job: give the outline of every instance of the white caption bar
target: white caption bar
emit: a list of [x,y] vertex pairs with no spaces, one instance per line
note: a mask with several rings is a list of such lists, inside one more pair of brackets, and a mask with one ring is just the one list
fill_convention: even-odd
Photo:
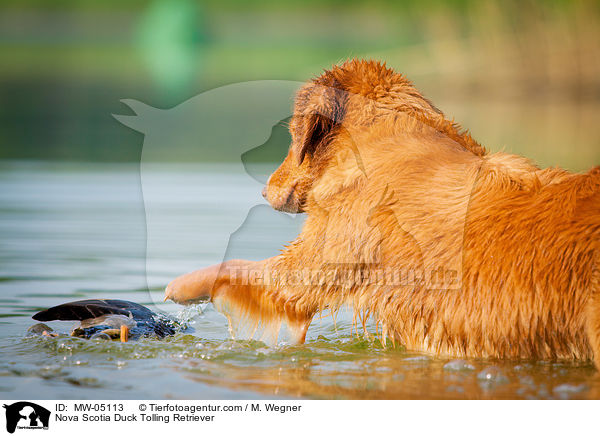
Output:
[[17,435],[45,436],[50,434],[75,435],[139,434],[143,432],[154,434],[169,432],[188,432],[195,435],[205,431],[227,431],[262,435],[353,434],[369,435],[382,434],[412,435],[417,434],[503,435],[510,434],[571,434],[597,432],[596,414],[600,405],[597,401],[412,401],[312,401],[308,400],[270,401],[211,400],[143,401],[86,401],[4,400],[4,419],[2,424],[8,432]]

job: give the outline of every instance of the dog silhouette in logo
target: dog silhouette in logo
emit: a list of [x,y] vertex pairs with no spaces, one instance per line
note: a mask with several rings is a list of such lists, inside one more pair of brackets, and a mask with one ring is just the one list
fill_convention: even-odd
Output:
[[22,426],[48,428],[50,415],[50,411],[34,403],[22,401],[24,402],[17,402],[10,405],[3,405],[6,413],[6,426],[8,433],[13,433],[20,422]]
[[[249,210],[262,203],[261,214],[273,217],[280,213],[267,206],[260,194],[266,180],[259,181],[254,173],[250,173],[241,156],[263,144],[272,136],[274,126],[291,116],[290,101],[302,82],[268,80],[233,84],[204,92],[170,109],[159,109],[134,100],[122,100],[136,115],[113,115],[117,120],[126,126],[145,135],[140,165],[140,173],[146,219],[146,259],[162,259],[187,258],[190,267],[213,263],[198,249],[182,255],[182,246],[205,247],[207,243],[204,230],[211,226],[211,257],[223,260],[227,254],[241,258],[252,257],[252,253],[240,251],[241,247],[228,244],[229,238],[248,218]],[[227,202],[227,213],[220,216],[220,225],[217,229],[204,209],[189,209],[194,216],[194,221],[188,221],[189,214],[170,214],[164,206],[164,186],[156,176],[155,162],[180,162],[204,164],[214,161],[216,155],[232,162],[228,167],[226,176],[221,183],[213,177],[193,181],[188,175],[178,183],[177,173],[170,173],[169,198],[186,199],[186,204],[195,205],[199,199],[226,199],[235,194],[236,201]],[[257,260],[276,254],[287,240],[275,240],[268,250],[264,245],[253,245],[263,249],[253,254]],[[161,273],[155,267],[161,262],[150,261],[146,267],[148,276]],[[298,229],[297,220],[289,219],[289,229]],[[276,217],[277,222],[286,227],[284,218]],[[252,237],[247,229],[246,238]],[[164,227],[165,218],[170,224]],[[284,237],[289,233],[283,229]],[[171,241],[167,245],[161,241]],[[182,232],[182,228],[190,229]]]

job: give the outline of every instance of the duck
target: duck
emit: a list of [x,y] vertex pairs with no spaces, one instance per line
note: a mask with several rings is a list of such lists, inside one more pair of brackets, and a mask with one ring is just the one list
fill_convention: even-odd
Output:
[[[100,338],[109,339],[118,339],[122,342],[126,342],[132,338],[152,336],[160,338],[174,335],[179,329],[179,323],[165,315],[157,313],[140,304],[130,301],[114,299],[88,299],[70,302],[55,306],[39,312],[32,316],[33,320],[46,322],[55,320],[68,321],[81,321],[71,331],[71,335],[88,339]],[[52,337],[59,336],[48,326],[42,323],[32,326],[29,330],[34,333]]]

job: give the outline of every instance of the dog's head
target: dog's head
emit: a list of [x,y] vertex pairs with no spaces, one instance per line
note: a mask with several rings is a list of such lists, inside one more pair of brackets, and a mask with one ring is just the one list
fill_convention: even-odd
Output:
[[263,193],[265,197],[275,209],[294,213],[303,211],[307,196],[314,180],[318,176],[319,164],[319,158],[323,157],[329,143],[340,131],[345,112],[347,94],[339,83],[329,74],[325,73],[322,77],[304,86],[297,94],[294,109],[294,113],[290,121],[289,127],[292,140],[287,157],[281,165],[271,176]]
[[317,184],[320,192],[336,193],[355,182],[365,171],[361,161],[361,143],[354,140],[359,132],[367,130],[374,123],[401,113],[444,133],[456,140],[473,149],[480,146],[458,130],[457,126],[445,119],[442,113],[417,91],[410,81],[383,64],[373,61],[351,60],[339,66],[335,66],[300,89],[296,96],[294,112],[290,122],[291,143],[288,154],[281,166],[271,175],[263,192],[264,196],[275,209],[294,213],[303,212],[310,194],[315,196]]

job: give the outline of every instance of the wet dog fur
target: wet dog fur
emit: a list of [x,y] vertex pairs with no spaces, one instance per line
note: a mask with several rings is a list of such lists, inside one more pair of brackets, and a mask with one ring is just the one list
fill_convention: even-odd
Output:
[[[302,231],[279,255],[260,262],[233,260],[184,275],[169,283],[165,297],[185,305],[209,297],[222,312],[235,313],[277,329],[284,321],[298,342],[303,342],[311,320],[319,311],[350,305],[361,321],[372,316],[384,341],[386,336],[412,350],[447,356],[593,360],[600,369],[600,166],[578,175],[559,168],[540,169],[524,157],[502,153],[490,153],[435,107],[405,78],[379,62],[352,60],[328,70],[304,86],[297,94],[290,126],[292,141],[287,157],[269,179],[264,195],[275,209],[308,215]],[[305,270],[333,272],[317,282],[281,280],[288,273]],[[391,271],[418,272],[411,282],[388,283],[384,275]],[[362,276],[383,271],[383,280],[333,280],[349,270]],[[438,283],[423,279],[424,273],[439,271],[449,273]]]

